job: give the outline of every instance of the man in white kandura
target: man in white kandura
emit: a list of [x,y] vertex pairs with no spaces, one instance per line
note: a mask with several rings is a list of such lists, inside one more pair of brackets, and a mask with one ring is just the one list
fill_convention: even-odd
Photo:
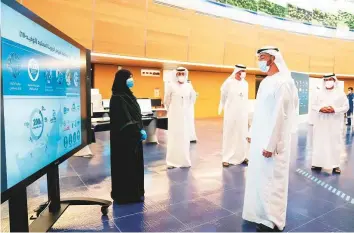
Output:
[[346,95],[338,86],[338,81],[334,73],[323,77],[323,87],[314,100],[311,108],[316,112],[316,124],[314,124],[313,143],[312,169],[323,169],[337,174],[341,174],[340,165],[341,141],[341,137],[344,115],[349,109],[349,104]]
[[293,129],[293,124],[297,124],[296,117],[297,115],[296,110],[298,106],[298,91],[282,56],[277,47],[265,47],[257,51],[258,61],[259,68],[268,75],[261,83],[257,95],[253,120],[250,130],[250,149],[249,164],[247,172],[244,204],[242,217],[246,220],[257,223],[257,232],[282,231],[285,227],[287,207],[289,174],[291,133]]
[[246,75],[246,67],[243,65],[236,65],[233,72],[223,84],[221,88],[221,98],[219,106],[219,115],[224,108],[223,142],[222,151],[222,164],[225,168],[231,165],[242,164],[240,163],[248,164],[248,147],[246,139],[248,132],[248,84],[245,79]]
[[[197,96],[195,91],[190,80],[188,80],[188,83],[190,84],[193,91],[192,92],[192,106],[191,104],[189,112],[190,124],[190,129],[191,133],[190,138],[190,142],[195,143],[197,142],[197,137],[195,127],[195,112],[194,110]],[[188,77],[186,78],[188,79]]]
[[190,84],[188,82],[188,69],[179,66],[176,71],[176,75],[168,85],[164,100],[165,106],[168,112],[168,129],[167,133],[168,137],[166,161],[168,168],[170,169],[178,167],[191,167],[190,152],[190,114],[189,114],[191,106],[193,103],[193,90]]

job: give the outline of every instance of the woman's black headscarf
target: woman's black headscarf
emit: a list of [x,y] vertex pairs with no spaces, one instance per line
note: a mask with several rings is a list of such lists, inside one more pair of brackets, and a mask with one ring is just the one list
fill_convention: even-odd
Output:
[[134,97],[132,92],[131,92],[130,88],[127,87],[126,83],[127,79],[131,78],[132,77],[132,73],[128,70],[122,69],[118,71],[117,71],[115,75],[115,79],[112,86],[112,94],[115,95],[123,93],[125,93]]
[[142,128],[141,115],[141,111],[140,107],[137,102],[136,98],[133,94],[129,87],[128,88],[126,83],[128,79],[132,77],[132,73],[128,70],[122,69],[115,74],[115,79],[112,86],[112,95],[110,107],[110,111],[113,112],[116,107],[118,107],[117,117],[120,119],[111,119],[111,121],[118,121],[120,126],[123,128],[130,124],[138,124],[139,127]]

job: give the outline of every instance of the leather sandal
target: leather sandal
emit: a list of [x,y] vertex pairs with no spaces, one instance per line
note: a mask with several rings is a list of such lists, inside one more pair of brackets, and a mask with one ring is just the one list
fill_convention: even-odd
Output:
[[333,173],[337,174],[341,174],[341,169],[338,167],[333,169]]

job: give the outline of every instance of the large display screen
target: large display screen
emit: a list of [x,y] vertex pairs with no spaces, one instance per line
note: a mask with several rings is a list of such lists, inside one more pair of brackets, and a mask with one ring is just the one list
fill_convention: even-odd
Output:
[[2,192],[14,186],[62,156],[82,145],[82,115],[81,111],[82,105],[81,97],[82,61],[82,48],[77,47],[48,30],[2,2],[1,7],[1,52],[3,119],[4,152],[1,153],[3,163],[5,160],[6,170],[1,172],[2,180],[7,185],[2,185]]
[[299,115],[304,115],[308,114],[309,110],[309,76],[308,74],[293,72],[291,72],[291,75],[295,82],[296,86],[298,90],[299,102]]

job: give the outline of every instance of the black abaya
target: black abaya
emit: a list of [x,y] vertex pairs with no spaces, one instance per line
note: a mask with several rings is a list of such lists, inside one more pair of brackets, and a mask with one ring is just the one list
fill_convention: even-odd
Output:
[[111,123],[110,132],[111,162],[111,167],[112,189],[111,196],[114,201],[121,204],[143,201],[144,191],[144,173],[143,150],[140,131],[144,128],[141,119],[141,111],[136,99],[130,90],[126,85],[126,81],[132,74],[126,70],[119,70],[116,75],[112,90],[113,93],[110,102],[110,119]]

